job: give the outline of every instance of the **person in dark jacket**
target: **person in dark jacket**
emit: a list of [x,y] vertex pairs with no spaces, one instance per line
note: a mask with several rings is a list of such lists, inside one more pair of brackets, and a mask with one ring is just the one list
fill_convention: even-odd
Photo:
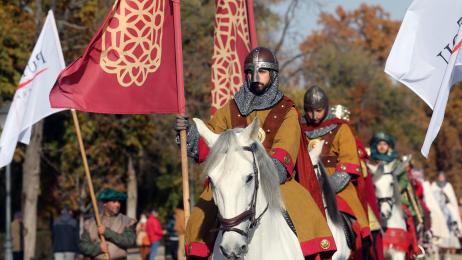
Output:
[[60,216],[53,221],[52,230],[54,260],[74,260],[78,251],[79,232],[78,223],[73,217],[71,212],[66,205],[61,211]]
[[166,253],[166,255],[170,255],[172,258],[172,260],[178,260],[178,254],[179,238],[175,230],[176,224],[175,216],[173,214],[168,217],[166,228],[166,229],[167,238],[165,247]]
[[14,219],[11,224],[12,243],[13,247],[13,260],[23,260],[24,252],[24,237],[26,233],[27,233],[23,224],[22,216],[21,212],[16,212],[14,215]]

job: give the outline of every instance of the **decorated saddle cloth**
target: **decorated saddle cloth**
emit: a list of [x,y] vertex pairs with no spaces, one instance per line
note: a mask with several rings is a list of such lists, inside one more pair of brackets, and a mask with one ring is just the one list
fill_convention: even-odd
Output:
[[[255,111],[245,116],[239,113],[232,101],[219,110],[208,124],[209,128],[216,133],[220,133],[224,131],[238,126],[242,127],[252,122],[254,118],[259,118],[264,130],[262,143],[270,155],[277,158],[279,153],[283,153],[280,161],[293,177],[294,160],[296,160],[299,148],[301,134],[297,111],[289,99],[285,97],[271,109]],[[280,186],[284,204],[293,225],[304,255],[323,255],[323,257],[330,257],[336,249],[334,241],[324,215],[310,192],[290,177],[285,183]],[[187,255],[205,257],[210,255],[218,232],[210,232],[218,227],[217,214],[217,208],[213,201],[211,188],[206,187],[199,200],[193,209],[186,228],[185,238]],[[199,146],[199,153],[204,154]],[[272,118],[267,123],[266,118]],[[280,111],[271,111],[278,108]]]

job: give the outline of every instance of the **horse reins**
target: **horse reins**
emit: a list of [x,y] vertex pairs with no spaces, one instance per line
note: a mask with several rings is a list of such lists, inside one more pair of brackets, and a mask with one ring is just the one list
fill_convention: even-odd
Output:
[[[391,211],[393,209],[395,201],[394,197],[383,197],[381,198],[377,198],[378,204],[379,202],[379,208],[382,203],[387,203],[390,207]],[[392,174],[392,172],[388,172],[390,173],[381,173],[384,175],[388,174]],[[384,219],[387,219],[391,217],[391,215],[386,218]]]
[[[244,150],[252,153],[253,159],[253,173],[255,180],[255,187],[253,192],[252,199],[249,205],[249,209],[248,209],[235,217],[227,219],[222,217],[219,211],[217,217],[221,227],[214,230],[222,230],[223,232],[232,231],[237,233],[247,238],[249,237],[249,231],[254,228],[258,225],[265,212],[268,211],[269,203],[265,208],[261,214],[256,218],[256,211],[257,195],[259,187],[259,180],[258,169],[255,155],[256,143],[251,144],[253,145],[243,147]],[[247,232],[241,229],[234,227],[246,220],[250,221]]]

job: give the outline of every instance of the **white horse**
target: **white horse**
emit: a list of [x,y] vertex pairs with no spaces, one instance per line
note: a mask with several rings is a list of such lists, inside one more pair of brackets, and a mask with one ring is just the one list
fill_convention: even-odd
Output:
[[218,208],[218,218],[221,224],[220,229],[221,231],[215,243],[213,254],[213,259],[253,259],[277,260],[288,259],[293,260],[304,259],[298,239],[286,222],[282,214],[284,207],[280,192],[278,173],[272,161],[258,140],[259,124],[258,119],[244,129],[240,128],[228,130],[219,135],[209,130],[201,120],[194,118],[195,123],[200,134],[205,140],[211,151],[208,157],[205,168],[205,174],[212,188],[214,201]]
[[[398,181],[392,172],[388,173],[383,173],[379,171],[374,174],[374,182],[376,194],[376,197],[379,203],[379,208],[382,220],[382,228],[401,230],[407,232],[407,229],[405,220],[405,216],[400,204],[400,193]],[[406,257],[406,252],[395,249],[395,248],[390,247],[388,248],[384,248],[384,253],[386,258],[390,258],[394,260],[404,260]]]
[[[348,246],[342,222],[340,220],[339,213],[336,206],[336,199],[331,187],[330,187],[325,170],[322,164],[319,159],[321,154],[323,145],[325,141],[323,140],[317,144],[313,148],[309,153],[312,163],[315,167],[316,174],[320,183],[323,194],[323,200],[326,211],[327,222],[330,229],[333,235],[337,248],[337,250],[332,257],[333,260],[343,260],[348,259],[351,253],[351,250]],[[330,208],[329,206],[335,206]]]

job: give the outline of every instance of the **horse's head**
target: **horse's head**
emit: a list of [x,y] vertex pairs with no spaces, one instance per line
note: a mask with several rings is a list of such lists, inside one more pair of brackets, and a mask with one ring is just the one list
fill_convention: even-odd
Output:
[[220,135],[213,133],[200,119],[194,119],[199,133],[205,140],[207,144],[211,149],[205,167],[205,175],[208,179],[213,191],[213,197],[219,211],[218,216],[223,233],[223,237],[220,248],[224,256],[228,258],[241,258],[247,253],[250,239],[261,218],[267,210],[281,209],[277,171],[272,161],[258,140],[259,124],[258,119],[254,120],[248,127],[228,130]]
[[399,203],[399,197],[397,200],[399,193],[397,185],[398,185],[397,181],[395,177],[392,173],[387,173],[379,172],[374,174],[374,183],[375,187],[376,197],[379,203],[379,208],[382,219],[386,220],[389,219],[392,213],[392,210],[396,203]]
[[308,148],[310,158],[313,165],[317,165],[319,161],[325,141],[326,140],[319,140],[321,141],[315,140],[311,141]]

